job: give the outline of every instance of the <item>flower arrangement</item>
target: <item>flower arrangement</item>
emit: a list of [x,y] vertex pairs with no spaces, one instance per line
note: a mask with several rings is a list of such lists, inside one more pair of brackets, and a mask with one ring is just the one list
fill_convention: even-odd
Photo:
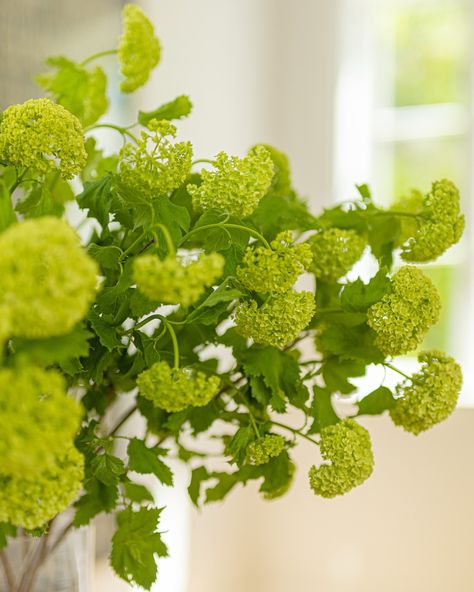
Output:
[[[128,4],[123,10],[123,31],[117,50],[101,52],[78,64],[62,56],[47,60],[51,70],[37,78],[47,97],[8,107],[0,117],[0,549],[20,530],[30,536],[44,536],[41,553],[16,588],[8,569],[8,556],[0,550],[0,558],[12,590],[30,591],[33,573],[71,528],[80,528],[102,512],[115,512],[117,528],[112,540],[111,565],[121,578],[149,590],[157,576],[156,558],[168,554],[158,526],[161,511],[139,475],[152,474],[164,485],[173,486],[173,475],[165,457],[177,457],[190,467],[189,496],[195,505],[223,499],[236,485],[258,480],[263,498],[274,499],[288,492],[296,469],[290,454],[300,438],[318,446],[322,461],[309,468],[309,485],[316,495],[328,498],[347,493],[370,477],[374,464],[369,432],[357,422],[360,416],[389,414],[394,423],[415,435],[446,419],[455,407],[462,381],[459,364],[439,351],[419,352],[420,369],[410,377],[393,366],[392,357],[417,350],[439,315],[441,303],[436,288],[417,264],[435,259],[460,239],[464,224],[457,187],[448,180],[436,181],[426,195],[416,191],[388,210],[376,206],[366,185],[358,187],[359,197],[314,215],[292,187],[288,157],[269,145],[256,145],[243,157],[221,154],[201,160],[194,157],[192,143],[176,139],[178,122],[192,111],[190,99],[182,95],[150,112],[139,111],[137,123],[125,127],[102,121],[108,107],[106,75],[98,62],[115,54],[122,74],[121,91],[128,94],[144,84],[160,61],[161,47],[149,20],[137,6]],[[356,411],[344,418],[333,408],[333,397],[354,394],[352,378],[363,376],[370,364],[382,365],[404,377],[393,392],[385,386],[359,396]],[[118,154],[103,155],[92,134],[102,126],[122,135],[124,143]],[[210,433],[227,468],[215,471],[212,459],[192,446],[194,436]],[[347,278],[354,265],[371,252],[379,269],[368,283]],[[64,216],[66,203],[75,201],[88,224],[82,242]],[[146,420],[144,433],[129,436],[126,423],[136,412]],[[304,417],[304,427],[294,428],[283,417],[292,408]],[[209,356],[209,346],[220,346],[231,363],[223,370],[221,356]],[[72,505],[71,521],[58,531],[55,520]],[[311,288],[297,291],[295,284],[304,273]],[[117,440],[126,441],[126,452],[118,453]]]

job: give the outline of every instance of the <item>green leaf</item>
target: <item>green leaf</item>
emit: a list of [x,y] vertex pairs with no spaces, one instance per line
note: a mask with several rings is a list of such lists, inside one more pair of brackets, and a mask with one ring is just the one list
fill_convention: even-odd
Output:
[[167,455],[167,450],[156,446],[148,449],[143,441],[136,438],[132,438],[128,446],[129,465],[129,469],[141,474],[154,474],[163,485],[173,486],[173,474],[167,465],[160,460],[159,455]]
[[381,386],[363,398],[358,404],[358,416],[363,415],[380,415],[385,411],[391,409],[395,404],[395,400],[391,391],[387,387]]
[[341,304],[344,310],[353,312],[356,311],[367,311],[370,307],[381,299],[384,295],[390,291],[390,279],[388,278],[385,270],[381,269],[366,285],[359,279],[345,286],[341,295]]
[[161,509],[153,508],[142,508],[137,511],[127,508],[116,515],[118,527],[112,539],[112,548],[110,556],[111,565],[118,576],[130,583],[132,582],[146,589],[150,590],[157,577],[157,568],[155,556],[164,557],[168,555],[167,549],[161,538],[161,534],[157,532]]
[[279,350],[273,347],[262,347],[254,346],[238,355],[243,365],[245,373],[248,377],[261,377],[266,385],[271,391],[272,395],[271,404],[276,411],[281,412],[285,411],[285,395],[290,399],[295,392],[300,381],[299,369],[299,365],[296,359],[288,353]]
[[100,343],[110,351],[112,351],[116,348],[122,348],[124,347],[115,327],[110,325],[99,316],[95,310],[91,310],[88,315],[87,318],[98,337],[100,341]]
[[356,185],[356,188],[360,195],[360,196],[366,200],[371,200],[372,198],[370,189],[368,185],[369,184],[358,184],[360,185]]
[[152,111],[147,112],[139,111],[138,116],[138,120],[141,125],[147,126],[150,121],[154,119],[160,120],[164,119],[169,120],[177,120],[187,116],[191,113],[192,107],[192,103],[187,95],[181,95],[173,100],[164,104]]
[[125,496],[130,502],[140,503],[148,501],[153,502],[154,500],[153,496],[148,489],[148,488],[141,484],[139,484],[129,481],[125,481],[123,485]]
[[[334,323],[329,325],[319,334],[318,339],[324,350],[332,354],[339,356],[343,359],[359,359],[369,363],[380,363],[386,358],[374,344],[375,333],[365,324],[354,326],[345,326]],[[337,320],[344,315],[337,315]],[[346,313],[349,314],[358,314],[356,313]]]
[[287,452],[283,451],[280,455],[272,459],[267,463],[261,467],[264,478],[264,480],[260,487],[259,491],[265,494],[270,498],[276,494],[276,498],[281,490],[285,491],[292,479],[294,470],[289,456]]
[[264,235],[267,239],[273,239],[280,232],[288,229],[293,230],[305,231],[315,227],[316,220],[309,211],[307,205],[301,201],[284,196],[276,195],[270,193],[262,199],[250,219],[253,223]]
[[90,348],[89,340],[94,336],[91,332],[85,329],[82,325],[78,325],[71,333],[61,336],[30,340],[22,339],[15,339],[13,343],[16,354],[33,362],[48,366],[54,364],[65,365],[72,360],[87,356]]
[[320,387],[316,385],[313,387],[314,397],[311,409],[311,414],[314,419],[312,426],[308,432],[309,434],[318,433],[326,426],[333,425],[340,421],[333,408],[331,400],[331,393],[328,389]]
[[73,522],[75,527],[87,525],[93,517],[102,512],[110,512],[116,507],[118,496],[118,489],[116,485],[111,486],[107,486],[95,479],[91,479],[86,484],[86,493],[80,499],[75,502],[76,513]]
[[190,484],[188,487],[188,493],[191,500],[194,505],[198,508],[199,498],[200,498],[202,482],[210,478],[210,476],[206,468],[202,466],[192,470],[192,475]]
[[327,360],[322,367],[322,374],[327,388],[332,392],[338,392],[342,394],[347,394],[353,392],[356,387],[346,379],[350,377],[364,376],[366,364],[362,361],[349,359],[345,360],[335,357]]
[[88,250],[89,255],[95,259],[103,269],[110,269],[115,270],[124,252],[118,247],[113,245],[105,246],[98,245],[92,242],[88,247],[87,252]]
[[77,201],[80,207],[89,211],[89,217],[93,217],[99,222],[103,229],[106,229],[109,223],[113,200],[113,196],[111,191],[112,183],[112,179],[110,175],[106,175],[100,180],[92,182],[85,182],[84,189],[81,194],[77,197]]
[[205,502],[208,503],[223,500],[239,481],[239,477],[238,472],[234,473],[228,473],[224,472],[222,473],[212,473],[213,478],[217,479],[217,483],[206,490],[206,497]]
[[249,443],[255,440],[256,436],[251,425],[239,427],[225,449],[225,454],[232,457],[232,462],[239,464],[244,462],[246,455],[246,450]]
[[[184,207],[174,204],[168,197],[161,197],[153,201],[153,206],[155,213],[155,218],[156,222],[160,222],[166,226],[176,246],[178,246],[183,234],[182,231],[188,232],[190,225],[190,216],[188,210]],[[161,233],[159,233],[160,241],[162,238]]]
[[0,522],[0,549],[7,547],[8,543],[8,537],[16,537],[17,527],[5,522]]
[[371,216],[368,237],[368,241],[374,256],[385,266],[391,266],[393,257],[393,251],[399,243],[401,232],[401,228],[400,219],[394,216]]
[[125,474],[125,467],[123,461],[119,458],[105,452],[106,453],[96,456],[91,463],[91,471],[95,478],[106,486],[113,486],[118,484],[121,475]]

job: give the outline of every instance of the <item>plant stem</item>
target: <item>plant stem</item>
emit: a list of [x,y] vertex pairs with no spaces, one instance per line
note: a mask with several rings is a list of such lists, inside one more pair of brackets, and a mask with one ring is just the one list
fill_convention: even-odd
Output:
[[144,239],[147,234],[146,230],[122,253],[121,260],[124,260],[129,253]]
[[109,437],[115,435],[119,430],[137,410],[137,406],[133,405],[122,417],[113,428],[109,433]]
[[174,364],[173,366],[175,369],[179,369],[179,362],[180,358],[179,353],[179,348],[177,339],[176,334],[173,328],[165,318],[164,322],[167,328],[171,338],[173,345]]
[[247,232],[262,242],[262,243],[266,248],[271,249],[271,247],[267,240],[257,231],[247,227],[241,225],[221,222],[222,223],[217,223],[205,225],[195,228],[186,234],[180,241],[180,245],[187,241],[190,236],[200,231],[206,230],[214,228],[220,228],[224,229],[231,228],[241,230]]
[[80,66],[84,66],[93,61],[100,58],[110,55],[114,55],[118,53],[118,49],[110,49],[112,50],[108,50],[96,53],[90,56],[84,60],[80,63]]
[[107,123],[103,123],[99,124],[95,124],[84,129],[86,133],[95,129],[104,128],[111,129],[117,131],[123,135],[121,136],[127,136],[133,140],[137,143],[138,141],[137,137],[133,134],[126,128],[113,124]]
[[396,372],[412,382],[414,382],[413,381],[412,377],[411,377],[400,370],[394,366],[389,363],[385,362],[382,365]]
[[160,223],[156,224],[156,225],[162,232],[166,242],[168,250],[168,256],[173,256],[177,253],[176,252],[175,246],[169,231],[166,226]]
[[409,212],[405,212],[394,210],[390,211],[379,211],[371,213],[370,215],[375,216],[391,216],[406,217],[417,218],[421,215],[415,213]]
[[215,161],[214,161],[210,159],[202,158],[203,159],[198,159],[192,162],[191,166],[193,166],[200,163],[207,163],[213,165],[215,165]]
[[0,550],[0,562],[2,566],[7,584],[9,588],[12,592],[15,592],[16,584],[15,575],[14,573],[8,557],[4,549]]
[[276,421],[271,421],[272,424],[279,427],[287,430],[290,431],[296,435],[309,441],[318,446],[319,446],[319,442],[315,440],[309,436],[301,432],[301,431]]

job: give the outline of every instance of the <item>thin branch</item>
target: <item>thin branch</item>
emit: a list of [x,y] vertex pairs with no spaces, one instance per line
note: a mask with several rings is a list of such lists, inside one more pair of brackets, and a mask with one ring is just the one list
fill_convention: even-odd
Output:
[[16,587],[16,582],[14,573],[8,557],[6,552],[3,548],[0,552],[0,562],[2,566],[7,583],[12,592],[14,592]]

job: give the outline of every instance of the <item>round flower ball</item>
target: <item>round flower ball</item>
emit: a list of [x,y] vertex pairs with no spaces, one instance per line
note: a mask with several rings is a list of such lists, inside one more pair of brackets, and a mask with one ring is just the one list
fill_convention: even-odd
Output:
[[78,118],[63,107],[46,98],[29,100],[22,104],[12,105],[4,111],[0,120],[0,160],[17,167],[28,167],[37,172],[43,174],[57,170],[64,179],[70,179],[80,172],[85,166],[87,156],[84,144],[83,130]]
[[41,338],[66,334],[85,316],[95,296],[98,270],[96,263],[86,253],[73,229],[64,221],[54,217],[44,217],[21,222],[11,226],[0,235],[0,307],[10,311],[10,336],[30,338]]

